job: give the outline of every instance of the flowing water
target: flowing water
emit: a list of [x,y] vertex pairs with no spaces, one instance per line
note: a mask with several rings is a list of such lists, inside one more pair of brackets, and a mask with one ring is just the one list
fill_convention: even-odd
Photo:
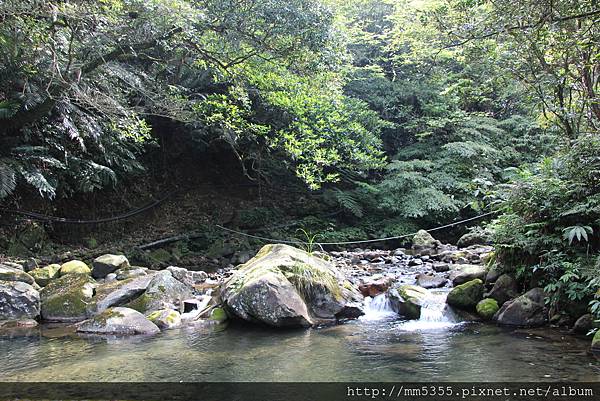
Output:
[[167,331],[153,337],[107,338],[80,338],[60,328],[44,327],[27,333],[0,336],[0,379],[6,381],[436,381],[561,381],[600,381],[600,363],[588,353],[590,339],[574,337],[551,329],[525,330],[506,329],[487,324],[461,322],[445,308],[445,293],[439,293],[423,308],[420,320],[404,321],[391,311],[389,301],[382,295],[366,301],[367,314],[363,318],[341,325],[303,330],[272,330],[242,325],[188,327]]

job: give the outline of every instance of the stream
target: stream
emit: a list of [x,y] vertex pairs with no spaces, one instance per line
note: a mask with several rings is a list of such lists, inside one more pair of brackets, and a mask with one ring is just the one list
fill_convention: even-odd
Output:
[[422,312],[421,320],[405,321],[390,310],[389,301],[382,295],[366,299],[366,316],[338,325],[302,330],[277,330],[238,324],[185,327],[166,331],[152,337],[78,337],[61,326],[43,325],[35,329],[0,336],[0,376],[3,381],[141,381],[398,381],[598,381],[600,377],[600,363],[588,353],[590,339],[570,335],[550,328],[536,329],[510,329],[488,324],[461,321],[444,307],[446,292],[438,291]]

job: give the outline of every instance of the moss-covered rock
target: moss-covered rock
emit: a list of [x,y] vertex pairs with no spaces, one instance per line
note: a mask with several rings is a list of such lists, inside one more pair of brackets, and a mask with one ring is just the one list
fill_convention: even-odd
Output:
[[160,332],[159,328],[142,314],[129,308],[115,307],[106,310],[100,314],[88,320],[81,322],[77,327],[77,332],[84,333],[102,335],[135,335],[139,334],[146,335],[155,334]]
[[26,283],[32,286],[35,282],[32,276],[20,269],[7,264],[0,264],[0,280],[5,281],[18,281]]
[[92,277],[97,278],[103,278],[119,269],[129,268],[130,266],[128,259],[123,255],[106,254],[96,258],[92,263]]
[[110,307],[120,306],[135,299],[143,293],[147,288],[153,276],[147,275],[123,280],[108,282],[97,285],[93,299],[88,306],[88,310],[91,315],[96,314],[105,310]]
[[89,276],[85,274],[68,274],[52,281],[40,291],[41,301],[41,315],[44,320],[62,322],[76,322],[86,319],[88,316],[87,308],[92,299],[96,282]]
[[91,270],[86,263],[78,260],[73,260],[62,264],[60,271],[60,277],[70,274],[80,274],[89,275],[91,274]]
[[193,288],[175,279],[172,275],[170,271],[165,270],[155,274],[151,279],[145,291],[137,298],[126,305],[126,306],[145,314],[153,311],[165,309],[171,309],[178,310],[182,301],[193,296]]
[[43,287],[45,286],[52,280],[59,277],[59,272],[62,267],[58,264],[52,264],[41,268],[35,269],[30,271],[29,273],[34,279],[37,284]]
[[179,327],[181,324],[181,317],[180,313],[174,310],[170,309],[164,309],[155,311],[146,316],[148,319],[161,329],[169,329]]
[[356,317],[362,313],[362,297],[355,288],[348,289],[343,286],[344,279],[332,263],[289,245],[265,245],[250,261],[238,267],[233,276],[224,283],[221,289],[221,298],[228,312],[232,315],[247,321],[258,322],[277,327],[306,327],[323,320],[331,320]]
[[600,353],[600,330],[598,330],[595,334],[592,340],[591,348],[592,352],[596,353]]
[[427,289],[413,285],[400,285],[389,290],[388,295],[393,309],[399,314],[409,319],[419,319],[421,314],[421,309],[428,301],[432,295]]
[[495,314],[499,309],[498,302],[494,299],[490,298],[486,298],[477,303],[476,308],[477,313],[485,320],[491,320]]
[[211,312],[210,319],[219,323],[225,322],[228,318],[226,312],[223,308],[217,307],[218,308],[214,308]]
[[475,279],[459,285],[453,288],[449,293],[446,301],[449,305],[463,309],[474,309],[478,303],[482,299],[484,288],[483,281],[480,279]]

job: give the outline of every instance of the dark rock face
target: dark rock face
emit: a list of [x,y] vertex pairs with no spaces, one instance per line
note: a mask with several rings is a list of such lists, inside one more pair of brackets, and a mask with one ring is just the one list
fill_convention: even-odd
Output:
[[506,274],[503,274],[498,278],[490,291],[485,296],[488,298],[492,298],[496,300],[500,306],[506,302],[518,296],[518,286],[516,280],[512,277]]
[[132,309],[119,307],[115,307],[106,310],[100,314],[88,320],[79,323],[77,327],[77,332],[102,335],[150,335],[160,332],[159,328],[142,314]]
[[11,320],[34,319],[38,317],[40,313],[40,296],[37,290],[27,283],[19,281],[0,281],[0,320]]
[[543,289],[539,288],[534,288],[526,293],[504,304],[494,317],[499,324],[514,326],[533,327],[544,325],[547,321],[547,311],[544,304],[545,295]]
[[592,315],[588,313],[588,314],[583,315],[579,318],[577,320],[574,324],[573,329],[572,327],[573,332],[580,334],[587,334],[595,325],[594,319]]

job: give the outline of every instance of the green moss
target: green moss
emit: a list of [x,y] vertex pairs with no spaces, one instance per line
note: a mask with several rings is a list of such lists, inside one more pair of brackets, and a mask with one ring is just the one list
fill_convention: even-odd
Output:
[[448,295],[447,302],[449,305],[464,309],[474,309],[478,303],[482,299],[484,288],[482,279],[475,279],[454,287]]
[[228,317],[224,309],[222,308],[214,308],[211,313],[210,318],[210,319],[215,321],[222,322],[226,321]]
[[60,276],[64,276],[70,274],[82,274],[91,275],[91,270],[84,262],[77,260],[72,260],[62,265],[60,271]]
[[52,281],[40,291],[41,301],[42,316],[46,318],[61,318],[68,319],[85,317],[88,303],[91,298],[91,294],[85,289],[86,285],[95,283],[93,279],[87,275],[71,274]]
[[495,299],[487,298],[480,301],[476,306],[476,310],[479,315],[486,320],[490,320],[499,309],[498,303]]
[[144,293],[142,295],[125,305],[127,307],[135,310],[142,313],[145,313],[148,308],[148,306],[152,300],[152,299],[148,294]]
[[340,287],[336,278],[333,274],[316,266],[301,262],[297,262],[290,266],[280,266],[279,269],[285,276],[295,287],[299,293],[306,297],[313,297],[321,286],[339,300],[342,298]]

